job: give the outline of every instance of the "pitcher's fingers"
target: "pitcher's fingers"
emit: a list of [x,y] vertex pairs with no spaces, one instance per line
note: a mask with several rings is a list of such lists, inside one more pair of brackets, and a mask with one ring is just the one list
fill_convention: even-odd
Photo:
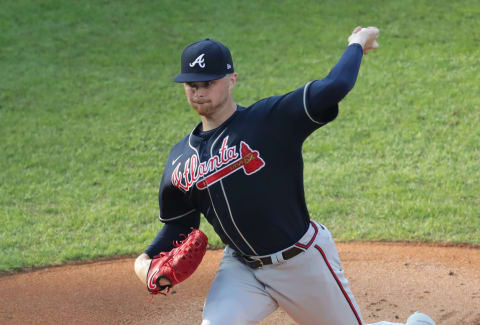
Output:
[[164,277],[160,277],[162,278],[159,278],[159,285],[162,286],[171,286],[171,284],[170,280]]
[[375,32],[375,33],[378,37],[380,31],[379,30],[378,28],[373,26],[369,26],[368,28]]

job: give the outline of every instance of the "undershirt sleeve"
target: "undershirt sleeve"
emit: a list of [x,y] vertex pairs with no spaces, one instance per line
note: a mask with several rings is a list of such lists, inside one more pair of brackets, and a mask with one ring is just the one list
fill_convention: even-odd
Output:
[[306,85],[304,91],[304,108],[307,115],[314,123],[321,124],[325,124],[335,119],[338,113],[338,108],[337,104],[344,98],[353,87],[356,81],[363,55],[363,51],[360,44],[352,44],[346,49],[338,62],[326,77],[320,80],[314,81]]
[[158,233],[154,239],[145,252],[150,258],[152,258],[161,252],[167,252],[173,249],[174,245],[173,244],[174,242],[183,240],[192,230],[192,228],[198,229],[200,222],[200,213],[194,213],[190,215],[167,223],[166,223]]

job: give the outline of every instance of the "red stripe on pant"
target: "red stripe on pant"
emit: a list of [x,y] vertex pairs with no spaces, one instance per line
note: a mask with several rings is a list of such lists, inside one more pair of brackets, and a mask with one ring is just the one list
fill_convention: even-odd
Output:
[[316,225],[313,221],[310,221],[310,224],[313,226],[314,230],[314,234],[310,240],[306,245],[304,245],[300,243],[296,243],[295,245],[304,249],[308,249],[315,239],[317,235],[318,231],[318,227]]
[[323,250],[317,245],[313,246],[319,251],[322,256],[332,275],[337,283],[337,284],[342,292],[354,314],[357,320],[359,325],[362,325],[362,322],[353,304],[334,271],[329,262]]

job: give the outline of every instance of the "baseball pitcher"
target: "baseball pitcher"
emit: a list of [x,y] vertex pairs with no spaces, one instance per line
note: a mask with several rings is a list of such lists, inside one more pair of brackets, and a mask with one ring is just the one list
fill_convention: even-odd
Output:
[[[308,136],[335,119],[339,111],[338,104],[354,86],[363,56],[378,48],[377,38],[380,31],[374,27],[357,27],[348,38],[348,45],[337,63],[325,78],[312,81],[288,93],[263,99],[247,107],[239,105],[234,101],[233,94],[238,75],[235,71],[231,53],[225,45],[213,39],[205,39],[186,46],[181,57],[181,72],[173,81],[183,84],[188,103],[198,113],[201,121],[182,139],[171,150],[165,166],[159,190],[160,220],[165,224],[146,251],[138,257],[135,263],[135,271],[151,293],[167,293],[170,287],[184,280],[197,268],[204,254],[208,238],[198,230],[201,214],[206,218],[225,245],[224,255],[206,300],[203,312],[203,325],[256,324],[280,307],[298,324],[332,325],[363,324],[360,309],[345,277],[332,235],[325,225],[311,220],[305,200],[303,176],[302,144]],[[414,313],[405,324],[435,324],[426,314]],[[394,324],[386,321],[377,324]]]

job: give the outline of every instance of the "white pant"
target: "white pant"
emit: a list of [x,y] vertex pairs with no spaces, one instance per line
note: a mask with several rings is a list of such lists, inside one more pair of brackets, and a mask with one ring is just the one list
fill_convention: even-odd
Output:
[[[344,274],[335,244],[331,235],[326,227],[313,221],[306,234],[300,239],[299,243],[309,247],[306,251],[280,264],[267,265],[259,269],[253,269],[246,265],[233,255],[234,251],[229,246],[225,248],[224,255],[209,293],[204,308],[202,325],[233,325],[256,324],[272,313],[280,306],[300,325],[344,325],[363,324],[362,316]],[[409,317],[405,325],[435,325],[434,321],[426,314],[415,313]],[[400,323],[393,323],[384,321],[370,325],[403,325]]]
[[298,323],[304,325],[322,325],[363,324],[359,309],[343,271],[335,244],[329,231],[322,225],[314,223],[299,242],[306,245],[312,238],[317,227],[317,234],[306,251],[280,264],[267,265],[259,269],[253,269],[241,262],[237,257],[233,256],[233,250],[227,246],[219,268],[207,298],[204,309],[202,325],[225,325],[256,324],[272,313],[280,306]]

